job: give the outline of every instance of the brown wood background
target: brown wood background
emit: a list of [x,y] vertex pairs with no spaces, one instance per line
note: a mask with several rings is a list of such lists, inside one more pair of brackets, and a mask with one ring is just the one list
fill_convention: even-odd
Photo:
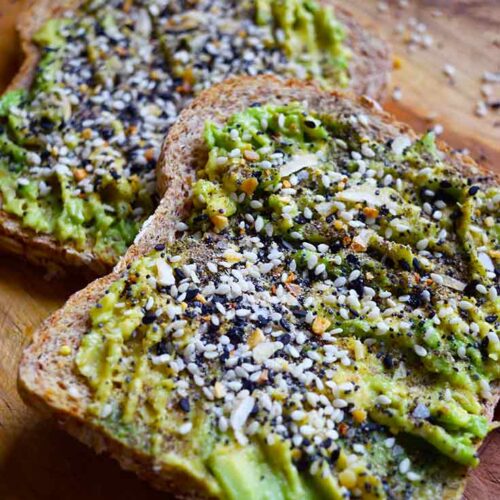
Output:
[[[399,118],[412,124],[420,132],[437,123],[444,125],[444,137],[452,146],[470,149],[474,157],[500,173],[500,111],[492,111],[484,118],[474,116],[475,103],[480,99],[481,77],[484,71],[500,71],[500,0],[410,0],[408,8],[400,9],[394,6],[397,2],[386,2],[391,6],[388,12],[381,12],[376,0],[353,0],[344,2],[361,21],[379,31],[392,42],[401,67],[394,72],[393,85],[402,88],[403,100],[396,102],[390,98],[385,106]],[[30,333],[51,312],[61,305],[71,292],[83,285],[75,280],[52,283],[44,281],[43,272],[14,259],[0,256],[0,500],[44,500],[87,499],[102,500],[118,497],[124,500],[141,498],[151,500],[165,497],[120,468],[109,457],[99,457],[58,429],[54,423],[41,417],[23,404],[16,390],[17,365],[23,345],[29,340]],[[500,431],[491,434],[482,450],[480,467],[472,473],[467,486],[466,497],[471,500],[496,500],[500,498]],[[22,59],[14,26],[18,15],[25,8],[24,0],[0,0],[0,93],[7,84]],[[399,23],[407,24],[413,15],[426,24],[434,44],[428,49],[409,50],[404,34],[395,32]],[[451,85],[443,72],[446,62],[456,67],[455,81]],[[493,99],[500,100],[500,84],[492,85]],[[433,113],[436,119],[428,120]],[[437,8],[443,15],[436,15]]]

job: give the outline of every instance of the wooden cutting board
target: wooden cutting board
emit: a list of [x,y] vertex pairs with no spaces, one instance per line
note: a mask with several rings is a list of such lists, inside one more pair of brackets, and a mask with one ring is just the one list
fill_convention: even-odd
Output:
[[[398,101],[389,98],[386,108],[421,132],[437,123],[444,127],[443,138],[456,147],[469,149],[475,158],[500,172],[500,112],[492,110],[483,119],[474,115],[474,108],[480,97],[481,77],[485,71],[500,71],[500,0],[411,0],[407,9],[397,9],[393,1],[388,12],[383,11],[385,2],[370,0],[351,0],[347,5],[362,22],[381,32],[393,44],[399,68],[394,72],[393,87],[401,87],[402,99]],[[16,371],[22,348],[29,339],[31,333],[48,314],[60,306],[70,294],[83,285],[73,279],[52,283],[45,281],[42,272],[14,259],[0,256],[0,500],[46,500],[85,499],[102,500],[118,497],[124,500],[141,498],[150,500],[165,498],[132,475],[123,471],[109,457],[99,457],[57,428],[53,422],[41,417],[23,404],[16,391]],[[493,432],[481,451],[481,465],[470,475],[466,493],[468,500],[491,500],[500,498],[500,432]],[[25,7],[23,0],[0,0],[0,92],[6,86],[22,59],[14,26],[18,15]],[[413,34],[433,36],[430,48],[412,48],[408,41]],[[457,70],[452,80],[443,73],[444,64],[453,65]],[[493,99],[500,100],[500,84],[492,85]],[[400,29],[423,22],[427,28],[417,26]]]

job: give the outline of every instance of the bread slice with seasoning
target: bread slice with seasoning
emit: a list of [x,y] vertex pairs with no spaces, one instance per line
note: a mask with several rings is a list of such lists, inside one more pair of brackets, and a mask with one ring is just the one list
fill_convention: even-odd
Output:
[[495,269],[499,259],[495,217],[500,201],[498,178],[427,134],[419,138],[408,126],[398,123],[372,100],[321,90],[315,85],[266,76],[235,78],[204,92],[185,109],[164,143],[160,163],[164,196],[157,211],[112,273],[76,294],[37,331],[20,365],[19,386],[27,401],[54,416],[66,430],[99,452],[106,452],[153,485],[184,498],[341,498],[352,495],[370,498],[460,498],[468,468],[477,464],[476,450],[489,429],[498,394],[498,292]]
[[41,1],[33,2],[19,24],[25,61],[6,94],[0,100],[0,249],[54,269],[70,267],[101,275],[109,271],[130,244],[141,226],[157,205],[154,171],[162,140],[181,109],[200,91],[232,74],[269,72],[319,79],[326,86],[346,86],[356,92],[380,98],[384,95],[391,66],[388,47],[382,40],[366,31],[342,8],[332,10],[330,2],[320,3],[313,0],[278,1],[274,0],[237,2],[228,0],[185,2],[149,2],[113,0],[109,2]]

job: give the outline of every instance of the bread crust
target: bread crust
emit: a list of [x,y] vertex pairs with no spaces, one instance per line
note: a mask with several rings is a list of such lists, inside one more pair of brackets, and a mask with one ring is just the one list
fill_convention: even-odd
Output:
[[[349,115],[361,112],[370,116],[370,128],[381,141],[404,133],[416,138],[415,133],[406,125],[396,121],[373,101],[365,97],[355,98],[342,93],[321,90],[313,84],[294,80],[285,82],[271,75],[254,78],[246,77],[233,78],[204,92],[185,109],[167,137],[160,156],[158,176],[165,193],[160,205],[138,236],[135,243],[120,261],[111,274],[96,281],[71,297],[64,307],[49,317],[35,333],[32,344],[25,350],[19,369],[19,389],[26,400],[37,407],[54,414],[69,432],[98,451],[105,451],[119,461],[123,467],[132,470],[155,486],[185,498],[202,498],[199,492],[191,492],[187,495],[167,469],[156,473],[149,458],[138,450],[125,447],[102,430],[85,423],[85,412],[91,396],[83,379],[74,371],[74,356],[57,356],[61,344],[70,345],[74,354],[84,333],[89,327],[88,312],[104,293],[107,287],[120,276],[130,262],[153,249],[156,244],[173,241],[176,235],[175,225],[183,216],[195,171],[206,160],[206,151],[202,136],[204,123],[209,120],[222,124],[228,117],[255,102],[271,103],[304,102],[312,109]],[[444,144],[440,144],[448,162],[464,175],[483,185],[498,183],[498,177],[477,165],[471,158],[455,153]],[[447,484],[444,499],[460,498],[466,480]],[[493,412],[500,395],[497,385],[492,402],[486,408],[489,419],[493,420]],[[74,386],[82,396],[78,399],[70,398],[68,390]]]
[[[68,268],[73,272],[78,271],[89,277],[104,275],[111,270],[113,263],[102,259],[90,251],[79,251],[70,243],[61,243],[51,235],[38,233],[22,226],[18,218],[0,210],[0,252],[21,256],[32,263],[47,268],[52,272],[62,273]],[[354,55],[351,61],[351,89],[359,94],[366,94],[382,99],[389,80],[391,65],[390,51],[388,45],[381,39],[364,30],[344,8],[336,8],[337,17],[347,28],[347,44]],[[48,19],[61,16],[65,11],[78,7],[83,0],[32,0],[28,8],[22,16],[18,24],[22,48],[25,58],[21,68],[9,86],[7,91],[21,88],[28,89],[31,85],[40,56],[40,52],[32,40],[34,35]],[[160,182],[158,192],[163,195],[162,185]],[[322,0],[324,4],[331,4],[331,0]]]

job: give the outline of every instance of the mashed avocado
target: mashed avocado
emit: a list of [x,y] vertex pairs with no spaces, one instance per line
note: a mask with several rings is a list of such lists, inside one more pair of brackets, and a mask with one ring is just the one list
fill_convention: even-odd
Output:
[[465,466],[477,465],[477,448],[489,429],[484,407],[499,376],[498,217],[500,190],[462,177],[443,160],[430,133],[417,140],[403,135],[384,141],[367,134],[365,115],[324,116],[296,104],[281,106],[256,105],[230,118],[224,126],[206,123],[207,162],[193,188],[193,210],[177,243],[157,246],[153,252],[134,261],[91,311],[91,325],[78,350],[75,369],[86,378],[93,395],[88,417],[116,438],[151,454],[159,465],[168,465],[191,476],[193,487],[219,498],[267,499],[342,498],[439,498],[463,476]]
[[233,2],[223,0],[190,2],[190,10],[181,2],[170,2],[161,8],[154,3],[146,8],[142,2],[102,1],[86,1],[81,8],[63,18],[49,20],[33,38],[43,53],[30,91],[12,91],[0,98],[0,207],[35,233],[48,234],[80,251],[88,251],[111,265],[133,240],[139,228],[155,207],[155,166],[163,137],[179,111],[195,93],[233,73],[255,74],[265,72],[319,79],[326,85],[344,85],[347,81],[347,52],[343,47],[344,33],[329,7],[320,7],[314,0]]

